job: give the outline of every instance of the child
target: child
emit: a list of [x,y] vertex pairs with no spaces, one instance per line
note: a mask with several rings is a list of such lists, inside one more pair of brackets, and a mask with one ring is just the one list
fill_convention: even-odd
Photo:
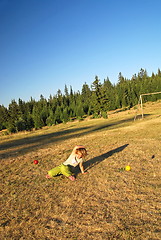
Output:
[[51,178],[58,175],[62,174],[69,178],[71,181],[75,181],[75,176],[73,175],[72,168],[77,166],[79,164],[80,169],[82,173],[82,174],[86,174],[87,172],[84,171],[83,163],[84,159],[87,155],[87,152],[84,146],[78,145],[79,146],[75,146],[71,154],[67,160],[60,165],[50,170],[46,176],[46,178]]

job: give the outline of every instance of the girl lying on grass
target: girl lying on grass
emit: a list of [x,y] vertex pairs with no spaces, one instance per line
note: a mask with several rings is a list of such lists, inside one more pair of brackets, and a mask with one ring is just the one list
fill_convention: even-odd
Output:
[[77,166],[79,164],[80,169],[82,174],[86,174],[87,172],[84,171],[83,162],[85,158],[87,155],[87,151],[85,147],[80,145],[76,146],[75,146],[71,154],[67,160],[60,165],[50,170],[46,176],[46,178],[52,178],[58,175],[60,175],[62,174],[69,178],[71,181],[75,181],[76,179],[73,172],[72,173],[72,168]]

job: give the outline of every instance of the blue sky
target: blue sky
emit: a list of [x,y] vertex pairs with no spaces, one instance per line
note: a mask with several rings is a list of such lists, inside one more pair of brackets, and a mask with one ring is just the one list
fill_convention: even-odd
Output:
[[41,94],[48,99],[50,94],[54,96],[59,88],[64,93],[65,83],[69,90],[71,85],[74,92],[80,90],[85,82],[90,86],[94,80],[96,74],[100,78],[101,82],[108,77],[112,83],[117,83],[119,71],[125,77],[129,79],[142,68],[146,69],[150,77],[152,72],[156,73],[161,66],[161,0],[0,0],[0,105],[7,106],[14,98],[17,102],[19,98],[25,101],[29,101],[31,96],[38,101]]

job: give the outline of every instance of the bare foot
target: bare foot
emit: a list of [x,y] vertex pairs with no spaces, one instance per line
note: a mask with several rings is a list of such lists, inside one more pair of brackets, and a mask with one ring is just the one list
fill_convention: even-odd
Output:
[[72,175],[68,177],[71,181],[75,181],[76,180],[75,176],[72,176]]
[[53,177],[50,177],[47,173],[46,178],[51,179]]

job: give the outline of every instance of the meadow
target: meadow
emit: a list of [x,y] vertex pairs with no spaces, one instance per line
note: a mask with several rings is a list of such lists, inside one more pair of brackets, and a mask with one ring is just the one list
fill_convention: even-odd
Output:
[[[136,121],[134,121],[135,109],[123,111],[117,111],[109,112],[109,119],[87,119],[83,121],[71,122],[50,127],[46,127],[40,130],[28,132],[24,132],[5,136],[0,135],[0,160],[1,164],[0,171],[1,182],[0,197],[1,216],[0,217],[0,239],[5,240],[67,240],[65,239],[74,240],[109,240],[113,239],[128,240],[157,240],[161,239],[161,100],[156,103],[148,103],[144,104],[144,117],[143,121],[138,114]],[[47,171],[61,163],[69,156],[74,146],[80,144],[85,145],[88,151],[88,155],[84,164],[85,168],[88,173],[84,175],[80,173],[79,168],[76,168],[76,181],[72,182],[68,178],[61,176],[50,179],[45,178]],[[131,171],[124,171],[126,165],[131,165]],[[36,165],[33,163],[34,159],[40,162]]]

